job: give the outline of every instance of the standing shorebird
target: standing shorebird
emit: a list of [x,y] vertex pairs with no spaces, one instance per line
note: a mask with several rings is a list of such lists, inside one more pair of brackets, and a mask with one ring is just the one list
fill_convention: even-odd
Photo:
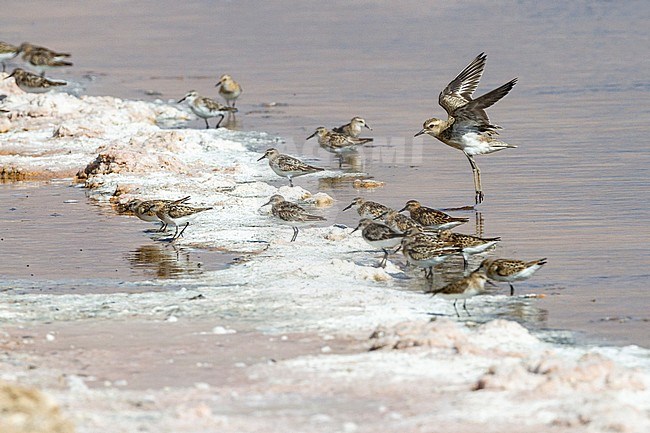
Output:
[[466,312],[468,316],[472,316],[466,308],[466,302],[467,298],[482,294],[486,292],[485,285],[487,277],[481,268],[479,268],[467,276],[452,282],[439,289],[436,289],[430,292],[434,295],[439,295],[444,299],[453,299],[454,303],[453,304],[457,317],[460,317],[456,304],[459,299],[463,299],[463,308]]
[[272,206],[271,213],[283,223],[292,226],[293,230],[293,236],[290,242],[294,242],[296,239],[299,232],[298,226],[318,221],[326,221],[324,217],[309,214],[307,211],[297,204],[286,201],[283,196],[277,194],[270,197],[269,201],[262,205],[262,207],[271,204]]
[[485,110],[507,95],[516,83],[518,78],[513,79],[505,84],[475,99],[472,96],[478,85],[485,67],[486,55],[481,53],[453,80],[446,87],[439,95],[439,103],[449,115],[447,120],[432,118],[425,121],[422,130],[415,134],[416,137],[425,133],[464,153],[470,164],[473,172],[475,191],[475,200],[477,204],[482,202],[484,198],[481,184],[480,171],[474,159],[474,155],[487,154],[508,148],[518,147],[495,139],[499,125],[491,124]]
[[363,199],[362,197],[356,197],[349,205],[342,209],[342,212],[354,207],[361,218],[377,219],[382,217],[384,215],[393,210],[385,205],[372,201]]
[[179,104],[187,100],[192,111],[197,116],[204,119],[206,125],[206,129],[209,129],[208,118],[216,117],[220,117],[220,120],[216,124],[215,129],[219,127],[224,118],[224,113],[236,112],[238,110],[233,107],[228,107],[223,105],[218,102],[206,97],[200,96],[196,91],[192,90],[183,97],[183,98],[178,101]]
[[[363,127],[364,127],[372,131],[372,129],[366,122],[363,118],[356,116],[351,119],[350,123],[337,127],[333,128],[332,131],[338,133],[346,135],[353,138],[359,138],[361,132]],[[367,140],[372,141],[372,138],[368,138]]]
[[308,140],[318,135],[318,142],[321,148],[337,155],[339,159],[339,169],[342,165],[343,159],[343,154],[353,152],[355,152],[357,147],[373,140],[372,139],[366,138],[355,138],[344,134],[328,131],[326,127],[320,127],[316,128],[315,132],[305,139]]
[[53,89],[54,87],[65,86],[69,83],[61,80],[52,80],[24,70],[20,68],[16,68],[12,73],[5,78],[5,79],[13,77],[17,86],[23,91],[33,93],[43,93]]
[[428,227],[432,229],[439,230],[449,229],[465,223],[469,221],[469,218],[453,217],[439,210],[423,206],[416,200],[409,200],[403,208],[398,212],[409,211],[410,217],[424,227]]
[[260,161],[266,157],[269,161],[269,165],[271,168],[277,175],[288,178],[290,182],[290,186],[293,187],[292,178],[325,170],[322,168],[313,166],[305,163],[294,157],[280,153],[276,148],[270,148],[257,160]]
[[71,53],[59,52],[55,51],[42,46],[35,45],[27,42],[23,42],[19,47],[19,51],[26,54],[35,51],[40,51],[44,52],[51,57],[59,59],[66,57],[71,57]]
[[2,63],[2,72],[6,72],[6,67],[5,62],[14,58],[18,55],[19,51],[19,47],[10,44],[2,41],[0,41],[0,63]]
[[503,282],[508,282],[511,290],[509,296],[514,296],[514,289],[513,282],[526,280],[531,277],[534,273],[547,263],[545,258],[526,262],[521,260],[509,259],[487,259],[482,262],[479,269],[482,269],[491,280]]
[[468,265],[469,256],[482,253],[486,251],[497,244],[502,239],[499,237],[489,238],[485,238],[464,234],[452,232],[449,230],[441,230],[438,235],[441,240],[445,240],[450,242],[462,249],[462,253],[464,269],[467,269]]
[[394,210],[391,210],[386,213],[374,219],[383,220],[385,224],[395,231],[399,233],[406,233],[410,229],[416,229],[422,232],[428,231],[423,226],[413,219]]
[[[181,237],[188,226],[196,217],[199,212],[201,212],[213,209],[212,207],[195,208],[178,201],[164,204],[156,213],[157,217],[165,224],[171,224],[175,226],[175,232],[171,239],[173,241]],[[185,224],[185,225],[179,234],[179,226]]]
[[223,74],[220,78],[215,87],[219,87],[219,94],[225,99],[228,107],[232,101],[232,107],[235,107],[236,100],[240,95],[242,91],[241,86],[237,82],[233,80],[231,76],[227,74]]
[[58,69],[62,67],[66,67],[73,66],[73,63],[62,59],[64,54],[70,56],[66,53],[57,53],[47,49],[31,48],[26,51],[23,47],[24,43],[21,47],[23,54],[22,58],[35,69],[39,71],[41,76],[44,76],[46,70]]
[[157,232],[162,232],[167,228],[167,224],[157,216],[157,212],[164,206],[171,203],[176,204],[180,204],[185,202],[190,199],[190,195],[177,200],[171,200],[157,199],[142,201],[144,200],[135,200],[129,204],[128,209],[134,213],[139,219],[148,222],[160,222],[161,225]]
[[364,218],[360,220],[358,226],[351,232],[353,233],[362,228],[362,236],[365,241],[374,248],[378,248],[382,250],[384,254],[379,266],[383,268],[385,267],[389,253],[388,249],[396,247],[400,244],[404,234],[398,233],[394,231],[389,227],[383,224],[377,223],[370,219]]
[[401,244],[401,249],[409,264],[425,269],[425,278],[433,278],[433,266],[441,263],[453,255],[460,253],[461,249],[448,242],[440,240],[437,236],[422,233],[420,229],[416,228],[409,228],[406,232]]

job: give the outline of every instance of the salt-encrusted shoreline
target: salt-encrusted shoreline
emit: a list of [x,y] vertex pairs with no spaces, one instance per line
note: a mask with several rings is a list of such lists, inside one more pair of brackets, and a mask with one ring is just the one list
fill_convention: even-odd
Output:
[[[394,278],[404,272],[393,262],[385,270],[374,267],[377,256],[368,254],[362,240],[330,222],[320,227],[302,230],[296,242],[290,243],[291,230],[276,223],[261,205],[278,192],[293,201],[313,202],[312,193],[301,188],[275,187],[266,182],[277,178],[265,163],[256,163],[260,149],[282,145],[281,141],[262,133],[246,132],[162,129],[157,124],[180,122],[187,114],[170,105],[61,94],[27,95],[0,79],[0,92],[10,95],[3,106],[10,110],[8,131],[0,135],[0,166],[27,172],[50,171],[52,176],[80,171],[91,198],[118,206],[134,198],[192,196],[192,203],[214,206],[215,210],[201,214],[178,243],[220,248],[241,253],[245,260],[224,270],[204,273],[199,280],[187,280],[188,290],[133,294],[89,295],[15,295],[8,291],[1,294],[0,323],[9,330],[3,337],[2,380],[39,386],[56,397],[81,432],[118,431],[196,432],[201,431],[400,431],[634,432],[650,430],[650,352],[633,347],[613,348],[560,346],[544,342],[516,323],[502,320],[460,323],[446,318],[430,321],[431,312],[453,314],[450,302],[401,289]],[[20,329],[56,329],[57,324],[101,323],[107,327],[127,321],[137,324],[161,323],[161,345],[168,326],[214,320],[224,329],[277,338],[282,335],[302,333],[323,341],[320,352],[306,351],[278,362],[254,362],[242,366],[248,380],[227,386],[191,385],[140,391],[123,387],[96,387],[73,371],[50,366],[42,352],[31,353],[14,339]],[[485,321],[496,303],[511,301],[502,295],[471,303],[477,321]],[[329,354],[327,341],[350,341],[352,350]],[[313,212],[333,212],[313,207]],[[67,375],[62,383],[55,378]]]

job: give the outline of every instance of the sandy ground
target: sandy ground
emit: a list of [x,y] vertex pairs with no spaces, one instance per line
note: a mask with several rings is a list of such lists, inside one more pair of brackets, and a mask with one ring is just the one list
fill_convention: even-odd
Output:
[[[77,432],[407,432],[638,432],[650,430],[650,353],[637,347],[580,347],[547,343],[515,322],[491,319],[495,304],[526,303],[497,294],[471,302],[473,320],[458,321],[445,317],[430,318],[433,311],[453,317],[450,302],[399,289],[398,278],[416,278],[392,259],[386,269],[375,268],[376,257],[368,254],[362,240],[333,225],[301,230],[297,243],[287,242],[292,230],[275,224],[261,205],[277,191],[318,211],[313,194],[301,188],[275,187],[267,183],[275,177],[265,164],[251,164],[275,139],[264,134],[162,129],[158,124],[187,118],[187,114],[171,106],[102,98],[79,98],[63,94],[28,95],[14,88],[11,80],[0,81],[0,91],[9,95],[5,104],[9,126],[2,139],[1,167],[21,171],[48,172],[55,176],[85,167],[79,175],[95,201],[117,207],[135,197],[176,197],[191,193],[193,203],[214,205],[215,211],[200,217],[179,243],[221,248],[242,254],[242,262],[223,270],[208,272],[186,290],[137,293],[46,295],[13,293],[10,289],[0,294],[0,379],[9,385],[39,388],[56,401]],[[15,431],[29,431],[28,421],[38,416],[15,407],[9,421]],[[321,176],[339,176],[330,170]]]

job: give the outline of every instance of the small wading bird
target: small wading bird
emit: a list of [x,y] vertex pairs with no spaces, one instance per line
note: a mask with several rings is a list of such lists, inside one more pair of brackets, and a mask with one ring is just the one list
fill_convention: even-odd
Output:
[[316,128],[315,132],[305,139],[308,140],[318,135],[318,142],[321,148],[322,148],[329,152],[337,155],[339,159],[339,169],[342,165],[343,159],[343,155],[347,153],[356,152],[356,148],[373,140],[369,138],[356,138],[340,133],[328,131],[326,127],[320,127]]
[[67,58],[71,57],[71,53],[59,52],[55,51],[42,46],[35,45],[27,42],[23,42],[19,47],[19,51],[23,53],[30,53],[35,51],[39,51],[44,52],[49,56],[54,58],[59,59],[66,57]]
[[467,298],[482,294],[486,292],[485,285],[487,278],[482,269],[479,268],[467,276],[452,282],[441,288],[431,291],[432,296],[438,295],[445,299],[453,299],[454,301],[453,306],[457,316],[460,317],[456,304],[459,299],[463,299],[463,308],[466,312],[468,316],[472,316],[466,308],[466,302]]
[[167,224],[157,216],[157,212],[162,209],[163,206],[170,203],[179,204],[184,203],[190,199],[190,195],[177,200],[171,200],[157,199],[142,201],[144,200],[135,200],[127,207],[131,211],[141,220],[148,222],[160,222],[161,225],[157,232],[162,232],[167,228]]
[[473,172],[475,191],[475,200],[477,204],[482,202],[484,198],[481,183],[480,171],[474,159],[474,155],[487,154],[508,148],[518,147],[495,139],[499,125],[491,124],[485,110],[507,95],[516,83],[517,78],[475,99],[472,96],[478,85],[485,67],[486,55],[481,53],[453,80],[446,87],[439,95],[439,103],[449,115],[447,120],[432,118],[425,121],[421,130],[415,136],[427,134],[464,153],[470,164]]
[[24,70],[20,68],[16,68],[12,73],[4,78],[6,79],[13,77],[17,86],[23,91],[31,93],[43,93],[53,89],[55,87],[68,85],[67,82],[59,80],[52,80]]
[[383,224],[377,223],[372,220],[367,218],[360,219],[358,226],[350,233],[353,233],[362,228],[362,238],[371,246],[382,250],[384,254],[379,266],[383,268],[386,266],[387,260],[389,253],[388,249],[394,248],[400,244],[404,234],[398,233],[394,231],[389,227]]
[[531,277],[534,273],[547,263],[545,258],[526,262],[513,259],[485,259],[478,268],[484,271],[488,278],[495,281],[508,282],[511,290],[509,296],[514,296],[514,289],[513,282],[526,280]]
[[18,55],[19,51],[19,47],[10,44],[2,41],[0,41],[0,63],[2,63],[2,72],[6,72],[6,66],[5,62],[14,58]]
[[298,226],[319,221],[326,221],[324,217],[308,214],[307,211],[300,206],[296,204],[286,201],[283,196],[277,194],[270,197],[269,201],[262,205],[262,207],[271,204],[272,206],[271,212],[273,216],[277,218],[284,224],[289,225],[293,228],[293,237],[291,238],[291,242],[295,241],[299,232]]
[[439,210],[423,206],[416,200],[409,200],[403,208],[398,212],[409,211],[410,217],[424,227],[428,227],[432,229],[439,230],[449,229],[468,222],[468,218],[453,217]]
[[384,205],[373,201],[363,199],[362,197],[356,197],[349,205],[342,209],[343,212],[354,207],[361,218],[377,219],[382,217],[389,212],[394,210]]
[[[343,134],[353,138],[359,138],[361,132],[363,127],[364,127],[372,131],[372,129],[366,122],[363,118],[356,116],[351,119],[350,123],[337,127],[333,128],[332,132]],[[373,141],[372,137],[365,140]]]
[[461,249],[448,242],[440,240],[437,236],[423,233],[420,229],[414,227],[407,230],[401,244],[401,249],[409,264],[425,269],[425,278],[433,278],[433,267],[441,263],[453,255],[461,253]]
[[270,148],[265,151],[264,155],[256,161],[260,161],[266,157],[269,161],[269,166],[279,176],[288,178],[290,182],[290,186],[293,187],[292,178],[325,170],[322,168],[313,166],[305,163],[294,157],[280,153],[276,148]]
[[236,112],[238,110],[233,107],[228,107],[223,105],[218,102],[206,97],[200,96],[196,91],[192,90],[186,94],[183,98],[178,101],[179,104],[184,101],[188,101],[191,111],[197,116],[204,119],[206,125],[206,129],[209,129],[208,118],[221,117],[215,127],[215,129],[219,127],[225,116],[224,113]]
[[[183,203],[181,198],[181,202],[177,201],[164,204],[156,213],[157,217],[166,225],[171,224],[175,226],[175,232],[171,239],[173,241],[181,237],[191,221],[195,219],[198,213],[201,212],[213,209],[212,207],[194,208]],[[179,234],[179,226],[185,224],[185,225]]]
[[39,71],[41,76],[44,76],[46,70],[53,69],[58,69],[62,67],[66,67],[73,66],[73,63],[62,59],[62,55],[68,53],[56,53],[46,49],[32,49],[28,51],[23,51],[24,53],[22,58],[34,68]]
[[219,94],[226,100],[228,107],[232,101],[232,107],[235,107],[236,100],[240,95],[242,91],[241,86],[237,82],[233,80],[231,76],[227,74],[223,74],[220,78],[215,87],[219,87]]
[[449,230],[443,230],[439,232],[439,238],[442,240],[448,241],[462,249],[462,253],[464,269],[467,269],[470,255],[481,254],[494,246],[502,239],[499,237],[489,238],[485,238],[464,234],[452,232]]

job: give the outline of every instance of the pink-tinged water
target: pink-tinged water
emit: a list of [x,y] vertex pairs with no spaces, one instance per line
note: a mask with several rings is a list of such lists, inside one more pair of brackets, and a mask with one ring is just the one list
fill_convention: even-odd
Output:
[[[2,39],[11,42],[30,41],[72,52],[75,67],[56,76],[79,81],[89,94],[142,99],[178,99],[191,88],[216,98],[216,77],[229,72],[243,85],[237,128],[271,132],[287,139],[283,152],[320,158],[325,165],[336,162],[306,138],[318,125],[334,126],[361,114],[373,128],[374,146],[361,152],[358,166],[387,184],[374,192],[356,191],[349,185],[321,186],[343,204],[360,194],[398,208],[411,197],[440,208],[469,205],[473,198],[470,168],[462,154],[430,138],[412,139],[426,118],[445,114],[437,104],[438,92],[480,51],[488,54],[487,67],[477,94],[487,91],[518,75],[519,81],[512,93],[489,110],[492,120],[504,127],[501,138],[520,147],[476,159],[482,170],[486,201],[479,208],[483,235],[503,237],[496,255],[526,259],[548,257],[548,264],[530,280],[516,285],[518,293],[547,293],[548,297],[533,302],[535,314],[504,310],[503,314],[541,328],[565,328],[584,332],[591,340],[650,345],[648,326],[650,263],[650,148],[647,136],[650,119],[649,2],[517,2],[332,2],[176,1],[92,2],[12,2],[2,7]],[[337,223],[354,224],[355,214],[334,214]],[[297,182],[312,190],[317,184],[305,177]],[[475,214],[471,212],[472,223],[458,231],[475,232]],[[188,126],[203,127],[200,120]]]

